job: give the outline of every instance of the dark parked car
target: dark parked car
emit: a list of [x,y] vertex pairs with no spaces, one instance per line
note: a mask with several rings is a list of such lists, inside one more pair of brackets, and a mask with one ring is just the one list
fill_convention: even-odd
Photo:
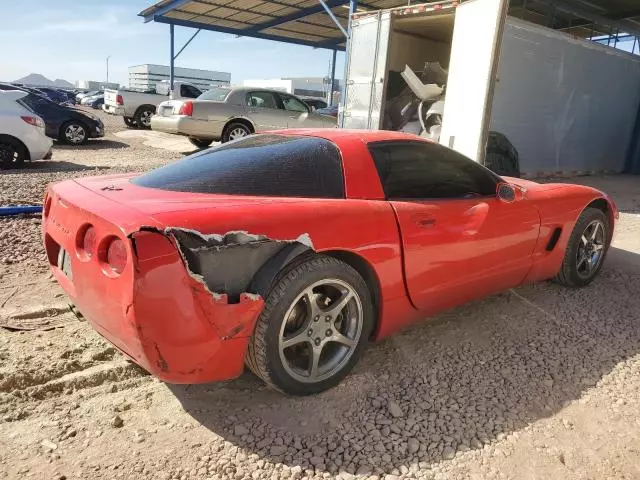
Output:
[[84,144],[90,138],[104,137],[104,125],[100,119],[88,113],[79,110],[75,108],[57,104],[45,98],[33,94],[29,94],[20,100],[45,121],[45,134],[50,137],[72,145]]
[[94,109],[101,109],[103,104],[104,104],[104,94],[100,94],[93,97],[91,97],[91,99],[86,105],[91,107]]
[[[66,103],[71,103],[72,101],[70,97],[64,92],[53,88],[47,87],[38,87],[34,89],[41,92],[48,98],[54,102],[59,104]],[[75,97],[72,102],[75,103]]]
[[301,97],[304,102],[314,111],[320,109],[326,108],[328,104],[324,100],[316,98],[308,97]]
[[321,108],[316,110],[316,113],[329,116],[336,117],[338,116],[338,107],[339,106],[335,105],[334,106],[330,106],[325,108]]

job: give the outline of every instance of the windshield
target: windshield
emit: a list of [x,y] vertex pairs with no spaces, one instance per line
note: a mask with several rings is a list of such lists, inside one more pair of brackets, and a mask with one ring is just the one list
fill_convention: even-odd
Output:
[[216,87],[206,91],[196,98],[202,100],[208,100],[224,102],[231,91],[231,90],[227,88]]

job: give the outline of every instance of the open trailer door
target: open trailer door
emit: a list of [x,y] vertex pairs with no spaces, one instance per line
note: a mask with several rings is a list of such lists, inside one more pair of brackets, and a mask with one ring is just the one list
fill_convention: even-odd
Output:
[[491,112],[500,49],[508,5],[508,0],[471,0],[458,6],[456,13],[442,128],[440,143],[453,149],[483,164],[485,147],[488,136]]
[[341,128],[366,129],[381,129],[381,113],[386,82],[385,81],[387,69],[389,40],[391,27],[391,13],[387,11],[380,11],[375,14],[353,19],[347,59],[348,63],[345,87],[344,107],[340,114],[340,124]]

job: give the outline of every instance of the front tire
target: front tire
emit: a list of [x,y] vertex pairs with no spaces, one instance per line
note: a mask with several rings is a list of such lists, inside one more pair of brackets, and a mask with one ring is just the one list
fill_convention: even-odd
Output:
[[208,148],[211,144],[213,140],[200,139],[193,137],[188,137],[188,140],[195,146],[200,149],[204,149]]
[[370,293],[364,280],[351,266],[331,257],[315,255],[296,262],[283,271],[266,297],[264,309],[258,320],[248,348],[247,363],[250,369],[270,387],[291,395],[308,395],[318,393],[335,386],[346,376],[356,363],[367,343],[373,328],[375,315]]
[[59,138],[63,142],[72,145],[81,145],[86,143],[88,139],[88,130],[86,126],[82,123],[77,121],[71,121],[64,124],[61,128]]
[[225,128],[222,137],[221,142],[223,143],[245,137],[252,133],[251,129],[245,124],[240,122],[232,122]]
[[582,287],[591,283],[599,273],[603,265],[611,237],[609,221],[605,213],[598,209],[589,207],[583,212],[576,223],[568,243],[560,272],[554,279],[557,283],[574,288]]

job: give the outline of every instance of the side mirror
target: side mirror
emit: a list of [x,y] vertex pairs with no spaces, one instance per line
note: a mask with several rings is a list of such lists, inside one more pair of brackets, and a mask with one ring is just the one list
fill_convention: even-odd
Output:
[[525,191],[523,188],[504,182],[502,182],[497,185],[496,194],[497,198],[506,203],[513,203],[523,200]]

